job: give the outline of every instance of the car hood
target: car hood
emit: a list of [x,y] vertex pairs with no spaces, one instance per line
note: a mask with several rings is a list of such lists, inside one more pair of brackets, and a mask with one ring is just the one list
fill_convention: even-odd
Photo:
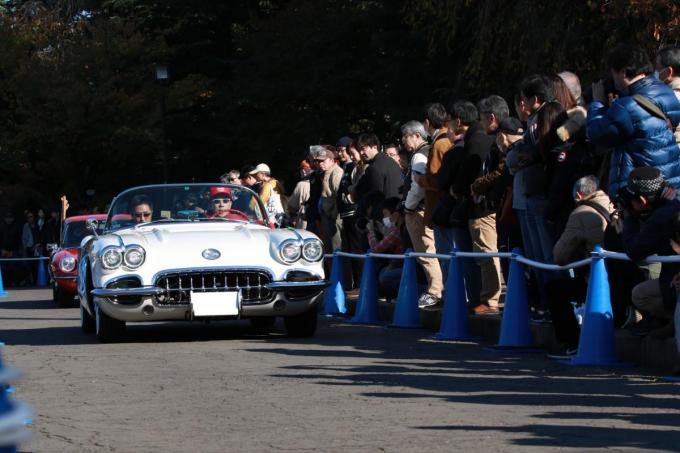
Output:
[[[260,225],[231,222],[201,223],[191,223],[147,225],[124,229],[102,236],[97,242],[95,253],[107,246],[128,246],[134,244],[140,245],[146,250],[146,261],[135,273],[144,274],[143,281],[150,281],[155,274],[165,271],[183,269],[227,267],[250,268],[267,268],[278,278],[291,266],[281,262],[278,253],[279,245],[286,239],[304,239],[317,237],[311,233],[301,230],[271,229]],[[315,274],[323,275],[319,263],[309,263],[300,260],[294,267],[313,269]],[[208,249],[218,250],[220,256],[215,259],[205,259],[203,252]],[[121,269],[110,274],[131,273]]]
[[[192,267],[196,265],[232,265],[236,263],[248,263],[258,256],[261,263],[263,255],[269,256],[270,242],[270,237],[275,238],[277,232],[262,226],[237,223],[219,224],[208,223],[200,225],[192,224],[146,226],[127,230],[119,234],[125,245],[136,244],[142,245],[147,250],[147,259],[158,257],[165,262],[175,262],[180,256],[182,261]],[[201,253],[208,248],[220,251],[220,258],[213,260],[206,260]]]

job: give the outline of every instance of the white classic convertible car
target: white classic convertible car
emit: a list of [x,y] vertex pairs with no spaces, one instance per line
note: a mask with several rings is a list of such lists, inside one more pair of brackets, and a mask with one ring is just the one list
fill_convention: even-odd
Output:
[[290,229],[273,229],[261,200],[254,192],[243,186],[219,184],[180,184],[136,187],[123,192],[114,199],[102,234],[97,234],[94,221],[91,226],[92,235],[82,241],[78,269],[78,289],[81,325],[85,332],[94,333],[100,341],[114,341],[124,334],[126,322],[139,322],[177,320],[250,319],[255,326],[271,327],[277,317],[283,317],[287,334],[298,337],[312,336],[316,329],[318,304],[327,283],[324,278],[322,242],[309,231]]

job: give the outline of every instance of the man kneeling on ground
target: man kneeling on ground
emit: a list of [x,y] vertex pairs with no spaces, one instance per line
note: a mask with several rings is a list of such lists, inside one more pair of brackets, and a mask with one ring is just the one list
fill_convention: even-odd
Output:
[[[570,214],[564,231],[553,249],[554,261],[561,266],[587,257],[597,244],[602,244],[606,228],[610,221],[613,208],[610,200],[606,193],[598,189],[599,181],[595,176],[589,175],[577,180],[573,189],[573,196],[576,206]],[[580,303],[585,302],[588,280],[588,267],[575,268],[575,278],[550,280],[547,285],[548,300],[556,336],[561,345],[559,350],[547,355],[552,358],[567,358],[576,355],[580,331],[571,303],[573,301]]]
[[[675,197],[675,190],[668,190],[660,171],[653,167],[639,167],[632,171],[628,179],[628,185],[619,192],[625,208],[622,236],[625,252],[633,261],[640,262],[650,255],[674,255],[670,242],[673,230],[672,220],[680,209],[680,202]],[[648,280],[633,287],[632,302],[645,317],[631,329],[632,333],[640,336],[649,333],[658,337],[669,337],[673,334],[672,318],[676,303],[676,291],[672,283],[673,278],[680,270],[680,263],[662,263],[659,278]]]

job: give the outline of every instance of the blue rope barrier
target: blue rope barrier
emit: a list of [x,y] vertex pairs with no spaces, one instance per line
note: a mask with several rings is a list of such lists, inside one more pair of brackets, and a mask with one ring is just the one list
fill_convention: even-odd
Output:
[[[592,252],[591,257],[563,265],[559,265],[532,260],[521,255],[515,255],[511,253],[503,252],[486,253],[482,252],[455,252],[455,256],[465,258],[514,258],[526,265],[537,268],[547,270],[567,270],[590,265],[593,257],[599,257],[627,261],[632,261],[626,254],[618,252],[612,252],[604,250],[600,252]],[[342,257],[365,259],[369,254],[373,257],[377,258],[392,259],[405,259],[407,255],[401,254],[394,254],[374,253],[360,254],[338,251],[337,254]],[[650,263],[680,263],[680,255],[676,256],[658,256],[654,255],[647,258],[641,262]],[[452,259],[452,255],[418,252],[414,252],[409,255],[414,257],[435,258],[443,260],[448,260]],[[328,259],[333,258],[333,254],[326,254],[323,258]]]
[[37,261],[48,260],[51,258],[47,257],[33,257],[29,258],[0,258],[0,262],[19,261]]

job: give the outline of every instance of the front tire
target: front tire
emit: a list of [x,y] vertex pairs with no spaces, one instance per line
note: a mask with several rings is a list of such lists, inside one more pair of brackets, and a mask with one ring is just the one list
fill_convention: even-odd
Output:
[[119,340],[123,336],[125,329],[125,322],[112,318],[102,311],[98,303],[95,303],[95,333],[98,340],[103,343],[114,342]]
[[53,290],[53,299],[56,304],[59,308],[63,308],[72,307],[74,300],[74,296],[63,289],[57,285]]
[[284,323],[286,331],[289,337],[296,338],[304,338],[311,337],[316,333],[318,317],[317,311],[317,307],[315,305],[301,314],[284,318]]
[[251,327],[255,329],[268,330],[274,327],[276,321],[276,317],[270,316],[265,317],[255,317],[250,319],[250,323]]
[[95,332],[95,321],[93,317],[87,312],[81,302],[80,307],[80,314],[81,328],[86,334],[91,334]]

